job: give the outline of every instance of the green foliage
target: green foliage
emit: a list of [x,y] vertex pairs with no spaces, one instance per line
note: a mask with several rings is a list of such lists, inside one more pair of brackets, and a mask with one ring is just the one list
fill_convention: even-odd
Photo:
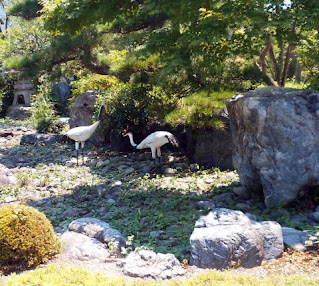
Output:
[[88,75],[83,76],[79,75],[80,77],[78,80],[71,82],[73,100],[80,94],[87,92],[88,90],[92,90],[97,92],[101,94],[103,94],[108,90],[113,87],[117,86],[119,84],[119,80],[114,76],[108,75],[102,75],[89,73]]
[[310,88],[317,90],[319,90],[319,71],[317,65],[319,61],[319,42],[318,33],[313,32],[309,32],[306,39],[302,41],[301,45],[299,46],[297,50],[302,67],[306,70],[303,73],[303,79]]
[[39,1],[35,0],[23,0],[21,1],[14,1],[12,5],[10,6],[8,10],[8,14],[14,16],[18,16],[22,17],[26,19],[31,19],[37,17],[38,17],[38,12],[42,9],[42,5],[39,4]]
[[44,120],[52,119],[55,115],[54,106],[53,102],[50,99],[48,94],[44,93],[39,93],[36,98],[37,99],[33,100],[31,104],[33,109],[32,110],[32,117],[34,121],[38,123]]
[[7,29],[5,36],[0,41],[0,57],[3,61],[4,68],[9,70],[12,69],[22,71],[21,76],[32,76],[42,71],[39,68],[39,63],[46,60],[44,57],[49,55],[38,52],[46,50],[49,44],[50,36],[43,28],[43,23],[40,19],[36,19],[28,21],[21,19],[17,19],[14,24]]
[[11,75],[1,74],[0,77],[0,117],[4,117],[6,113],[7,108],[11,105],[13,100],[14,94],[13,95],[14,90],[15,76]]
[[176,97],[166,94],[160,87],[144,84],[134,85],[127,84],[119,86],[119,87],[108,92],[105,99],[100,99],[107,101],[108,116],[105,123],[108,128],[110,129],[122,131],[126,130],[130,130],[138,132],[142,132],[145,128],[147,123],[152,119],[161,118],[176,105]]
[[294,276],[290,277],[272,276],[264,278],[251,277],[240,275],[234,275],[230,273],[221,272],[216,270],[208,271],[191,279],[174,279],[166,281],[159,281],[127,280],[123,278],[111,277],[112,276],[107,277],[100,274],[93,274],[81,268],[72,268],[61,266],[50,265],[44,268],[39,268],[34,271],[26,272],[20,275],[13,274],[5,285],[6,286],[27,286],[50,285],[58,286],[71,285],[94,286],[179,286],[232,286],[249,285],[253,286],[262,285],[277,286],[281,285],[300,286],[313,286],[318,285],[319,279],[312,278],[304,276]]
[[51,93],[52,85],[46,76],[40,78],[38,89],[38,93],[34,97],[31,103],[32,109],[32,115],[31,119],[36,127],[37,131],[44,133],[60,133],[63,129],[63,124],[58,122],[56,114],[55,106],[53,100],[52,102]]
[[165,116],[165,121],[173,125],[182,124],[188,124],[195,129],[200,128],[215,128],[220,129],[224,128],[225,124],[222,120],[220,116],[221,111],[225,108],[225,104],[226,100],[232,97],[236,92],[234,91],[226,91],[220,92],[212,91],[209,89],[203,89],[202,91],[196,92],[190,95],[185,97],[180,100],[176,109]]
[[23,269],[45,262],[53,255],[57,253],[60,248],[60,244],[55,235],[51,224],[44,214],[31,207],[23,205],[8,205],[0,208],[0,226],[1,230],[0,237],[0,271],[9,271]]

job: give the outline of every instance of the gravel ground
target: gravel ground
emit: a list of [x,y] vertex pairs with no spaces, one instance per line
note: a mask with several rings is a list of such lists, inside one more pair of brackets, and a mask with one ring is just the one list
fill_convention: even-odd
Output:
[[[60,144],[45,148],[41,147],[30,148],[17,145],[22,135],[33,131],[25,128],[17,128],[12,130],[12,135],[0,138],[0,162],[12,170],[18,178],[20,191],[16,193],[0,194],[1,203],[5,204],[17,201],[28,201],[36,204],[41,198],[41,207],[55,209],[45,198],[64,196],[69,194],[79,187],[86,185],[93,187],[95,191],[99,193],[99,186],[110,186],[115,188],[119,185],[127,182],[135,171],[135,180],[139,179],[145,171],[152,171],[148,166],[145,159],[150,154],[137,154],[133,156],[125,154],[117,155],[103,151],[93,150],[87,153],[85,166],[74,167],[75,158],[69,158],[74,154],[73,145]],[[191,187],[196,192],[200,194],[205,192],[213,186],[223,187],[238,179],[236,173],[232,171],[224,172],[222,177],[219,173],[208,171],[200,172],[197,177],[193,174],[185,173],[185,168],[189,168],[186,158],[177,156],[166,156],[165,160],[173,164],[165,166],[160,175],[151,175],[149,179],[153,184],[158,183],[162,188],[173,187],[187,190]],[[276,260],[264,261],[261,266],[248,269],[240,268],[234,268],[226,271],[231,273],[264,277],[271,275],[281,275],[285,276],[300,275],[319,277],[319,257],[318,250],[302,253],[290,251],[286,251],[282,257]],[[63,253],[58,255],[47,264],[82,267],[92,272],[99,272],[105,275],[124,277],[121,268],[117,265],[121,260],[115,258],[103,263],[96,261],[82,261],[70,260]],[[185,278],[191,278],[207,270],[188,266]],[[111,172],[115,167],[125,173],[126,177],[118,177]],[[69,223],[67,220],[59,226],[62,230]],[[63,204],[66,200],[62,199],[59,204]],[[124,276],[128,279],[137,279],[131,277]],[[114,160],[113,158],[118,158],[122,155],[121,159]],[[59,219],[64,220],[60,213]],[[108,176],[102,176],[103,171]]]

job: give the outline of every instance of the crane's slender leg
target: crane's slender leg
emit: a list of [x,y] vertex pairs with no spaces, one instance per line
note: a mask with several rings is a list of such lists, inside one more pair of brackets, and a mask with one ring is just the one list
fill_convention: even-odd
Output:
[[77,163],[77,167],[78,165],[78,160],[79,146],[79,142],[75,142],[76,153]]
[[154,160],[154,164],[156,167],[156,148],[155,147],[151,147],[152,157],[152,159]]
[[156,149],[157,153],[157,157],[159,158],[159,165],[161,165],[161,152],[160,148],[158,148]]
[[81,144],[82,158],[82,165],[84,165],[84,148],[85,142],[82,141]]

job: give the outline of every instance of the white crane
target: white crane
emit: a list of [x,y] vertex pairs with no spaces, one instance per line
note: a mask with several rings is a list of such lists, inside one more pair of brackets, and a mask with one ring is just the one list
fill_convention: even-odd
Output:
[[78,159],[79,147],[81,143],[82,157],[82,163],[84,163],[84,158],[83,151],[85,143],[85,141],[89,139],[96,129],[100,123],[102,110],[105,105],[104,103],[103,103],[100,108],[96,122],[88,126],[81,126],[70,129],[65,135],[69,137],[71,139],[75,141],[75,145],[77,160],[77,166],[78,164]]
[[129,136],[129,138],[131,145],[137,149],[139,149],[150,148],[152,153],[152,159],[153,157],[155,164],[156,162],[156,157],[158,157],[160,163],[160,159],[161,153],[160,147],[167,143],[169,143],[176,147],[178,147],[178,141],[174,135],[169,132],[165,131],[157,131],[147,136],[140,144],[136,144],[133,139],[133,133],[129,132],[123,136]]

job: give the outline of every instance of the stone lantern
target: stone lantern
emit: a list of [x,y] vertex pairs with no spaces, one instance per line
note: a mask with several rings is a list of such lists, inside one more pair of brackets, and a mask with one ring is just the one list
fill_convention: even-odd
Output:
[[20,100],[23,99],[23,100],[22,104],[26,106],[30,106],[30,99],[31,95],[36,93],[35,88],[34,90],[34,85],[30,80],[24,79],[20,79],[14,86],[14,97],[12,105],[15,105],[20,104]]

